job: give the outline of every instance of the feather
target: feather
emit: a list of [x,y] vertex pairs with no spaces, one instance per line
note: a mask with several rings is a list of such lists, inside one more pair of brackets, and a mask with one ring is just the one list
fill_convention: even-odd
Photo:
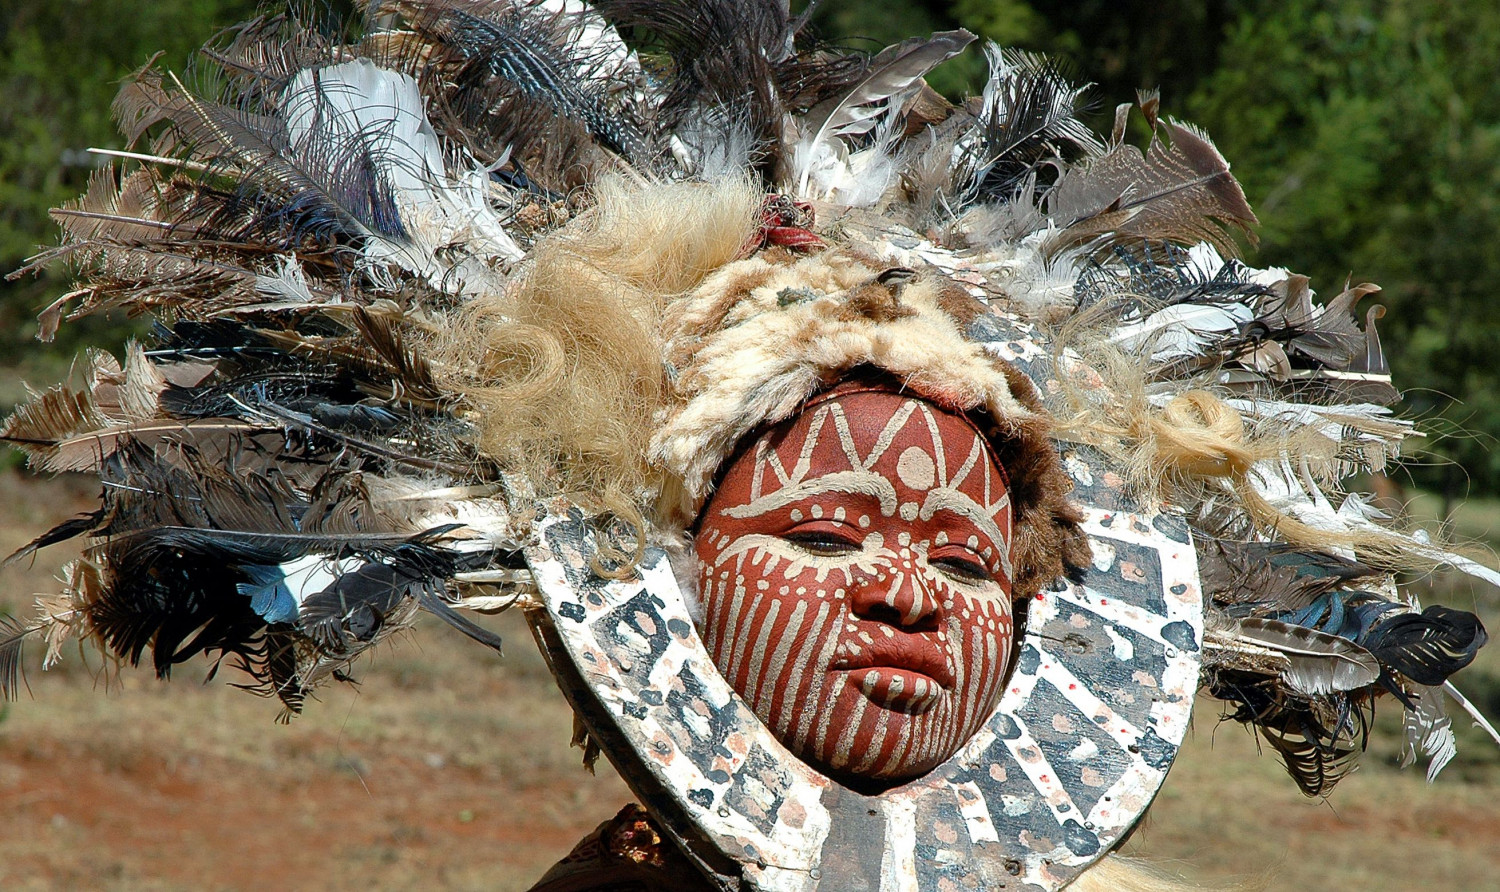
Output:
[[23,649],[26,638],[39,630],[40,626],[32,625],[28,626],[14,617],[6,616],[0,618],[0,702],[16,700],[19,690],[18,682],[25,680],[22,670]]
[[313,579],[333,578],[324,589],[305,596],[298,604],[297,619],[300,626],[326,655],[349,658],[360,647],[373,641],[402,603],[414,599],[419,589],[435,584],[424,569],[406,566],[398,557],[389,563],[377,561],[342,561],[314,575]]
[[1368,650],[1353,642],[1311,629],[1269,619],[1246,618],[1239,621],[1236,633],[1239,640],[1272,650],[1286,658],[1287,666],[1281,672],[1282,678],[1291,689],[1305,696],[1312,696],[1352,690],[1373,684],[1380,675],[1380,664]]
[[501,637],[460,615],[449,605],[430,587],[420,589],[417,593],[422,608],[465,635],[499,653],[503,651]]
[[1445,680],[1442,684],[1442,690],[1455,700],[1470,716],[1476,725],[1486,731],[1496,743],[1500,745],[1500,734],[1480,710],[1471,703],[1451,682]]
[[1237,261],[1225,261],[1211,244],[1200,242],[1185,251],[1173,243],[1147,241],[1135,246],[1117,245],[1107,254],[1090,261],[1079,276],[1076,291],[1081,309],[1103,304],[1117,306],[1123,319],[1138,319],[1142,314],[1183,303],[1210,304],[1242,303],[1254,307],[1259,307],[1259,300],[1272,294],[1271,289],[1259,280],[1258,271],[1250,269]]
[[[254,226],[290,245],[302,234],[324,241],[339,236],[401,238],[404,233],[389,182],[369,143],[345,131],[328,134],[304,133],[294,139],[285,121],[273,115],[241,110],[194,96],[178,83],[176,93],[162,89],[157,103],[176,131],[176,139],[189,148],[191,158],[203,158],[244,184],[235,201],[227,202],[214,217],[215,224],[227,226],[248,213]],[[302,84],[292,89],[287,103],[294,106],[314,88]]]
[[18,408],[0,428],[0,438],[26,451],[34,467],[45,468],[57,443],[66,439],[79,431],[103,426],[106,422],[99,415],[89,395],[83,391],[59,385]]
[[1382,663],[1423,686],[1435,686],[1443,683],[1450,675],[1470,664],[1479,650],[1487,641],[1487,632],[1474,614],[1433,604],[1420,613],[1404,613],[1388,618],[1374,627],[1362,643]]
[[756,137],[743,110],[734,108],[732,103],[699,108],[679,122],[669,139],[668,146],[677,164],[687,174],[710,182],[740,175],[752,166],[757,149]]
[[78,390],[61,384],[19,408],[0,428],[0,437],[27,451],[31,467],[50,473],[94,470],[127,439],[148,439],[179,432],[183,425],[174,421],[163,422],[158,413],[158,399],[167,384],[138,344],[127,345],[127,361],[124,369],[108,354],[98,350],[88,353],[87,387]]
[[1137,103],[1141,109],[1153,134],[1158,131],[1160,123],[1160,87],[1148,89],[1137,89]]
[[810,171],[811,181],[801,194],[813,200],[828,201],[851,207],[867,207],[876,203],[885,193],[895,178],[898,159],[892,150],[901,136],[899,107],[893,105],[879,119],[866,147],[851,154],[842,143],[835,144]]
[[868,133],[879,117],[892,107],[899,107],[906,94],[920,84],[922,77],[939,64],[962,52],[976,37],[971,32],[960,30],[934,33],[929,39],[913,38],[885,49],[870,60],[868,73],[842,96],[825,102],[810,110],[800,123],[804,133],[794,153],[793,171],[799,196],[805,194],[812,170],[820,157],[828,152],[828,141]]
[[1311,797],[1326,797],[1341,778],[1353,767],[1353,761],[1358,749],[1350,743],[1337,738],[1325,739],[1314,721],[1304,713],[1288,710],[1268,721],[1256,724],[1260,734],[1282,758],[1289,772],[1304,794]]
[[321,302],[312,292],[305,272],[295,255],[291,254],[277,255],[277,268],[275,273],[257,275],[256,280],[256,290],[263,295],[282,302],[282,306],[296,306]]
[[8,566],[29,557],[39,550],[53,544],[65,541],[95,529],[103,516],[102,510],[80,515],[62,522],[20,548],[4,559],[0,566]]
[[585,15],[583,4],[572,4],[560,11],[554,4],[509,4],[448,2],[442,3],[390,3],[387,7],[399,9],[415,31],[459,57],[469,70],[458,79],[501,78],[530,97],[545,104],[559,115],[579,120],[601,144],[628,159],[644,164],[651,152],[642,132],[628,117],[607,106],[608,95],[615,86],[610,77],[630,68],[618,57],[623,45],[604,36],[615,32],[603,19]]
[[1227,162],[1202,132],[1179,122],[1167,121],[1171,144],[1154,139],[1146,153],[1124,142],[1074,168],[1061,177],[1047,199],[1047,211],[1061,232],[1052,239],[1048,249],[1054,253],[1075,245],[1091,244],[1095,249],[1131,240],[1149,239],[1193,244],[1204,240],[1226,254],[1235,254],[1235,245],[1225,226],[1247,232],[1258,222]]
[[664,72],[655,103],[656,127],[673,133],[682,122],[700,116],[705,108],[726,107],[754,138],[756,155],[777,145],[786,110],[780,85],[796,83],[805,72],[792,52],[794,27],[785,4],[767,0],[598,0],[591,5],[613,26],[635,42],[638,51],[659,51],[670,60],[670,68]]
[[1419,686],[1410,692],[1411,706],[1405,711],[1404,720],[1405,744],[1400,764],[1403,769],[1414,763],[1419,752],[1430,758],[1426,774],[1427,782],[1431,784],[1456,753],[1456,741],[1450,719],[1444,712],[1442,689],[1437,687]]
[[[486,201],[483,172],[472,171],[451,181],[446,174],[442,147],[424,112],[419,86],[411,76],[379,68],[366,59],[298,72],[287,88],[282,104],[289,150],[312,167],[329,163],[328,179],[347,188],[368,190],[371,227],[380,238],[371,238],[364,253],[370,263],[394,261],[446,291],[458,293],[492,280],[482,263],[445,263],[438,249],[464,245],[468,253],[487,258],[519,259],[522,253]],[[346,181],[345,166],[364,173]]]
[[1338,587],[1379,574],[1374,568],[1337,555],[1301,549],[1278,543],[1238,542],[1200,537],[1197,542],[1201,578],[1205,595],[1216,605],[1256,604],[1265,606],[1273,612],[1301,610]]
[[1043,56],[1001,48],[992,42],[984,47],[990,71],[982,96],[973,145],[964,147],[955,176],[961,205],[976,200],[1011,200],[1019,197],[1030,204],[1038,186],[1035,180],[1026,189],[1020,187],[1047,165],[1061,166],[1066,158],[1101,153],[1105,147],[1076,114],[1084,88],[1070,86],[1055,63]]
[[1124,350],[1134,353],[1148,353],[1153,361],[1160,362],[1203,355],[1206,347],[1216,340],[1216,335],[1237,331],[1254,317],[1252,310],[1243,304],[1202,304],[1180,303],[1162,309],[1139,321],[1120,325],[1110,334],[1110,339]]

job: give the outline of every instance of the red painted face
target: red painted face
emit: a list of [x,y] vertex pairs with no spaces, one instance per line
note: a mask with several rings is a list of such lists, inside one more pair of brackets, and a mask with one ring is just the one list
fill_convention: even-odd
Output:
[[696,543],[707,649],[724,676],[790,750],[827,773],[894,780],[919,776],[947,760],[988,718],[998,700],[1013,641],[1010,553],[1012,514],[1006,480],[971,422],[925,401],[886,391],[862,390],[835,396],[768,430],[733,462],[701,517]]

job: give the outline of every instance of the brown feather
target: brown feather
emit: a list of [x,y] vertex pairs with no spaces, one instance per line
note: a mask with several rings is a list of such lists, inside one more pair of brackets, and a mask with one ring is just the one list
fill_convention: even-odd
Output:
[[1193,244],[1206,240],[1227,255],[1238,255],[1237,247],[1229,232],[1232,228],[1247,233],[1258,222],[1227,162],[1202,132],[1173,120],[1167,122],[1171,143],[1154,140],[1146,153],[1126,143],[1116,144],[1105,153],[1065,173],[1047,198],[1049,214],[1063,231],[1049,241],[1048,250],[1053,253],[1084,243],[1100,249],[1124,242],[1147,239]]

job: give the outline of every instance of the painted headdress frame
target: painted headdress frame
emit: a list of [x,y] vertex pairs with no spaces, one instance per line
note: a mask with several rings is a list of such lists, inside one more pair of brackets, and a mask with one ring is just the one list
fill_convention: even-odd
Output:
[[[633,581],[606,579],[594,573],[595,533],[581,512],[558,504],[536,525],[536,544],[526,552],[545,607],[529,614],[533,629],[575,711],[638,796],[696,864],[726,889],[801,890],[819,889],[936,890],[944,878],[982,889],[1056,889],[1070,881],[1119,842],[1149,806],[1185,736],[1199,675],[1204,610],[1194,553],[1184,518],[1134,501],[1097,452],[1085,445],[1062,443],[1064,466],[1071,477],[1095,560],[1078,583],[1063,579],[1033,597],[1012,675],[992,716],[977,734],[943,765],[917,779],[880,793],[859,792],[817,771],[787,751],[719,674],[699,638],[666,552],[649,548]],[[1016,365],[1044,393],[1057,390],[1055,361],[1034,327],[1004,315],[986,314],[971,322],[967,333],[993,356]]]

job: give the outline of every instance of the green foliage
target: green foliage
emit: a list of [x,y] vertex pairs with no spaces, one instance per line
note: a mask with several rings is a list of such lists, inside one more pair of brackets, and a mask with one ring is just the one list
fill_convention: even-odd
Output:
[[1198,85],[1185,111],[1212,132],[1242,181],[1264,224],[1258,262],[1283,265],[1308,273],[1325,294],[1336,293],[1348,276],[1380,283],[1389,315],[1379,323],[1399,386],[1407,389],[1407,409],[1432,418],[1437,433],[1466,428],[1469,435],[1442,437],[1434,446],[1434,457],[1458,462],[1440,471],[1416,470],[1420,483],[1462,486],[1465,467],[1479,489],[1493,493],[1500,484],[1500,390],[1495,357],[1500,356],[1500,306],[1489,297],[1500,289],[1500,245],[1492,236],[1500,226],[1500,93],[1494,89],[1492,72],[1500,66],[1500,6],[1430,0],[1284,0],[1251,4],[1227,33],[1218,68]]
[[[0,24],[0,153],[0,274],[16,268],[40,247],[55,242],[54,227],[47,210],[80,194],[97,160],[85,151],[89,146],[122,147],[110,116],[110,106],[120,81],[161,51],[163,64],[181,69],[195,50],[217,31],[254,13],[253,0],[8,0]],[[34,314],[66,284],[65,270],[37,281],[0,283],[0,355],[36,352]]]

